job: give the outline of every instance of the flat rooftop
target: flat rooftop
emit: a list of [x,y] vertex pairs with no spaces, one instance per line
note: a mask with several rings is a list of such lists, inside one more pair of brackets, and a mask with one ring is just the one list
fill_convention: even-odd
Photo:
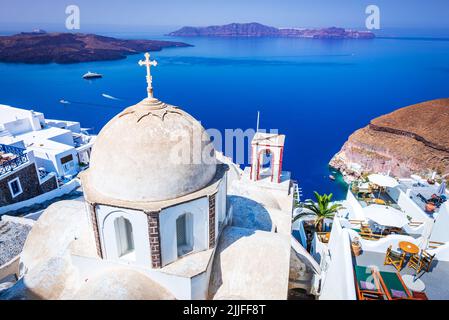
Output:
[[42,140],[46,140],[66,134],[72,134],[71,130],[62,129],[55,127],[50,127],[39,130],[27,132],[22,134],[17,135],[15,136],[15,140],[23,140],[28,141],[38,139]]
[[[434,260],[431,267],[430,272],[421,273],[419,278],[425,284],[425,288],[424,292],[430,300],[449,300],[449,262]],[[362,254],[354,259],[354,264],[361,266],[376,266],[381,271],[395,272],[397,270],[391,265],[384,265],[385,254],[377,252],[363,251]],[[403,268],[400,272],[401,276],[408,275],[414,275],[416,270],[407,267],[405,263]]]
[[[28,110],[17,108],[7,105],[0,104],[0,118],[2,123],[14,121],[20,119],[28,118],[30,114],[31,110]],[[41,115],[43,113],[32,111],[37,115]]]
[[75,148],[75,147],[61,143],[55,142],[51,140],[37,140],[32,144],[27,146],[27,150],[31,150],[39,152],[43,152],[51,154],[58,154],[62,152],[69,151]]

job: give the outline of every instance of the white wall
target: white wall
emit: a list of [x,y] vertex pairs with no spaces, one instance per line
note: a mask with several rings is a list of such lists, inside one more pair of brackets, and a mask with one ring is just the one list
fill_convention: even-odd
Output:
[[348,203],[352,208],[354,210],[352,211],[354,215],[353,219],[356,220],[366,220],[365,215],[362,207],[358,201],[352,193],[348,188],[347,197],[346,199]]
[[442,205],[438,214],[435,220],[435,222],[432,231],[431,238],[430,236],[431,241],[442,242],[449,242],[449,202],[447,202]]
[[436,260],[441,261],[449,262],[449,243],[446,243],[446,244],[435,249],[431,250],[427,250],[429,254],[433,255],[434,254],[435,254],[435,258]]
[[398,250],[399,242],[403,241],[407,241],[413,243],[418,246],[423,242],[423,238],[416,239],[412,237],[404,235],[388,235],[387,237],[376,240],[378,241],[362,239],[359,235],[359,238],[363,251],[367,251],[376,252],[384,254],[387,250],[390,245],[392,245],[393,250]]
[[[132,265],[139,265],[148,268],[152,268],[151,257],[151,253],[149,241],[148,226],[148,216],[143,212],[134,210],[117,208],[102,205],[98,205],[96,208],[102,248],[106,258],[112,260],[118,261]],[[118,251],[114,224],[115,218],[124,217],[131,223],[135,250],[135,261],[130,261],[122,259],[118,256]]]
[[71,132],[71,131],[66,130],[68,131],[61,131],[61,133],[57,135],[48,138],[48,140],[49,140],[67,145],[72,146],[74,146],[73,136]]
[[354,281],[354,274],[350,244],[350,237],[347,230],[343,229],[338,239],[335,237],[330,241],[335,242],[332,245],[331,259],[329,263],[329,266],[322,281],[320,300],[356,300],[356,293]]
[[409,193],[400,192],[399,198],[398,200],[398,204],[403,210],[406,214],[407,215],[412,217],[412,221],[423,222],[429,221],[429,217],[415,204],[413,200],[409,198]]
[[8,122],[3,124],[4,128],[9,131],[12,135],[16,135],[31,131],[32,131],[32,127],[29,119],[25,118],[21,119],[18,119],[14,121]]
[[225,223],[227,210],[226,209],[227,182],[226,179],[227,175],[225,174],[223,179],[221,180],[216,198],[216,202],[215,206],[216,210],[215,214],[216,216],[216,226],[215,231],[216,239],[218,239],[219,235],[219,229],[218,229],[220,222],[221,224]]
[[[75,148],[68,150],[55,155],[55,163],[57,172],[60,176],[67,175],[74,175],[78,173],[79,169],[79,163],[78,156],[77,152]],[[73,159],[72,161],[73,165],[73,166],[70,167],[68,171],[65,171],[61,162],[61,159],[66,156],[71,155],[72,155]]]
[[178,259],[177,249],[176,226],[176,219],[183,214],[188,213],[192,215],[193,222],[192,226],[193,234],[193,252],[204,250],[208,248],[208,238],[209,234],[208,229],[208,210],[209,208],[207,196],[199,199],[168,208],[164,209],[160,212],[160,233],[162,264],[164,266]]

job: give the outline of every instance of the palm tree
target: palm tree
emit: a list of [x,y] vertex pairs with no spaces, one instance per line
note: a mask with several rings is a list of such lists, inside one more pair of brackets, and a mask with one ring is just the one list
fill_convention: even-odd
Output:
[[293,222],[304,216],[313,215],[315,216],[315,227],[319,233],[321,232],[323,227],[323,221],[326,219],[333,219],[334,215],[338,210],[343,208],[342,204],[331,203],[331,200],[334,194],[326,194],[320,195],[318,192],[314,191],[316,202],[310,199],[306,200],[302,207],[303,208],[308,209],[308,211],[298,214],[293,220]]

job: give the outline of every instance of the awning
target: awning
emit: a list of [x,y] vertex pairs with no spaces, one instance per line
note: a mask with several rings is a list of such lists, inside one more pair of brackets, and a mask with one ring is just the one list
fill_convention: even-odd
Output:
[[405,225],[409,223],[409,221],[404,213],[394,208],[382,205],[369,205],[363,209],[366,218],[380,225],[385,226],[401,228]]
[[384,187],[388,187],[393,188],[399,185],[398,181],[394,178],[389,176],[378,174],[372,174],[368,176],[369,181],[379,186]]

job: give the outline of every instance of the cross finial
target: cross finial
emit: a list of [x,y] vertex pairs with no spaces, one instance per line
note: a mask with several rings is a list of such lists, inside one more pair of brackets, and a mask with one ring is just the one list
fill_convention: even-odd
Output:
[[148,94],[148,98],[151,99],[153,98],[152,77],[151,75],[150,68],[152,66],[157,66],[157,61],[153,60],[152,62],[150,59],[150,55],[147,51],[147,53],[145,53],[145,60],[141,60],[137,63],[141,66],[146,66],[147,72],[147,83],[148,85],[147,90]]

